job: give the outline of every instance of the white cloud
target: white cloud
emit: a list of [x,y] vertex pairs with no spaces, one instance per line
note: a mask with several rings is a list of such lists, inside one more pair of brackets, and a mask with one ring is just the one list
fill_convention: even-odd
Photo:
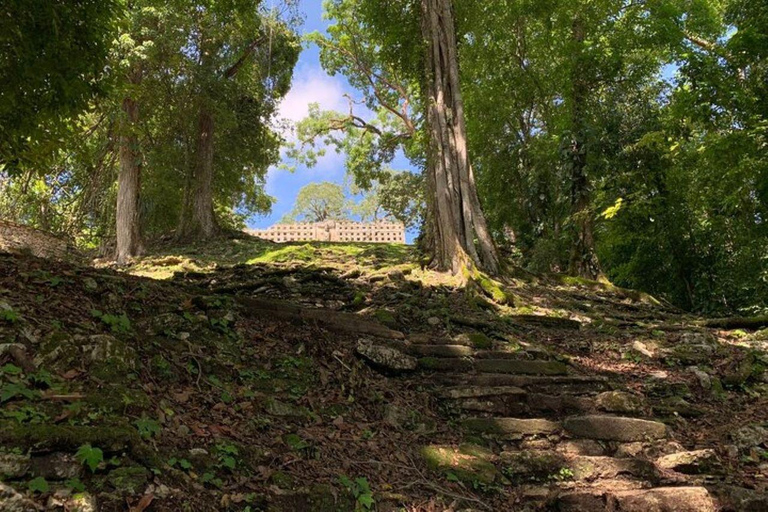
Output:
[[279,106],[279,117],[295,123],[308,116],[309,104],[316,103],[320,105],[321,110],[329,110],[344,111],[348,104],[344,97],[345,91],[344,83],[338,78],[329,76],[320,68],[314,67],[297,74],[292,87]]

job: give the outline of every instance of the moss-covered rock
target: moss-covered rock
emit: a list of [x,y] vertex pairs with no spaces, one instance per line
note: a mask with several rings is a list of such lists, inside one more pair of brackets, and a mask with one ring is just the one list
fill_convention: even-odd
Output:
[[523,451],[519,452],[504,452],[501,456],[503,474],[514,483],[520,483],[532,481],[543,481],[548,479],[552,475],[558,473],[565,465],[565,459],[561,454],[550,451]]
[[493,347],[493,342],[488,336],[483,333],[469,333],[466,335],[469,340],[472,346],[478,349],[485,350],[489,349]]
[[22,478],[28,474],[31,468],[31,464],[30,457],[26,455],[15,454],[11,453],[0,453],[0,479],[18,479]]
[[356,500],[348,493],[340,493],[328,485],[318,484],[309,488],[285,492],[276,493],[268,498],[265,508],[275,512],[291,512],[301,510],[320,512],[336,512],[356,510]]
[[0,445],[35,452],[68,451],[72,452],[87,443],[100,448],[107,453],[117,453],[130,450],[143,451],[143,444],[134,428],[127,426],[86,426],[52,425],[45,424],[37,425],[23,425],[13,422],[0,422]]
[[306,419],[309,414],[308,410],[305,408],[291,404],[275,399],[269,399],[266,404],[265,409],[267,413],[274,416],[297,419]]
[[472,484],[478,482],[486,485],[494,483],[500,476],[498,469],[491,461],[493,453],[482,447],[474,445],[463,445],[458,447],[431,445],[422,448],[421,453],[427,464],[432,470],[452,475],[464,482]]
[[118,493],[129,495],[133,495],[141,493],[147,485],[149,478],[149,473],[145,468],[137,466],[131,466],[118,468],[110,472],[107,477],[107,481],[113,486]]
[[595,403],[598,409],[608,412],[634,414],[640,412],[644,406],[644,402],[641,397],[626,392],[616,391],[610,391],[599,394],[595,398]]
[[392,312],[382,309],[374,311],[374,315],[377,320],[384,325],[390,328],[397,328],[398,324],[397,320]]

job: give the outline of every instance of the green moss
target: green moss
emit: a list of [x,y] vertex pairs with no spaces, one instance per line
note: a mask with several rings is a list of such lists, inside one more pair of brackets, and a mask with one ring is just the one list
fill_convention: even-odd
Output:
[[397,321],[395,317],[391,312],[384,310],[376,310],[374,315],[379,322],[386,326],[391,328],[397,326]]
[[143,445],[136,430],[128,425],[102,426],[38,425],[21,425],[9,422],[0,422],[0,445],[8,447],[14,447],[35,452],[42,451],[73,451],[83,445],[88,443],[109,453],[115,453],[124,451]]
[[136,466],[118,468],[110,472],[107,478],[108,482],[119,492],[123,494],[135,495],[142,492],[148,483],[149,473],[145,468]]
[[432,445],[423,447],[421,453],[427,464],[432,470],[443,473],[464,482],[472,484],[480,483],[487,485],[494,483],[499,476],[498,470],[489,459],[493,456],[491,452],[483,447],[472,445],[463,445],[458,448]]
[[139,389],[128,388],[118,384],[113,385],[106,385],[100,389],[95,393],[89,394],[85,400],[87,403],[99,408],[112,412],[118,412],[122,415],[127,409],[136,412],[152,407],[151,401],[146,393]]
[[271,475],[269,479],[270,483],[276,486],[281,489],[291,489],[294,485],[294,481],[292,477],[286,473],[282,471],[277,471]]
[[500,304],[505,304],[514,303],[514,300],[510,300],[510,299],[499,283],[491,279],[483,274],[479,274],[478,282],[485,293],[496,302]]
[[486,335],[482,333],[470,333],[467,335],[471,343],[475,348],[485,350],[492,348],[493,344],[492,340]]

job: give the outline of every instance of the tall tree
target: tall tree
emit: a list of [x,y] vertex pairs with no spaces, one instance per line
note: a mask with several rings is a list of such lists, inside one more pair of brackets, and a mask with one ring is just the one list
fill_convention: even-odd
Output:
[[603,276],[596,251],[593,215],[591,211],[590,182],[587,175],[588,170],[587,113],[590,85],[583,70],[590,64],[585,57],[586,32],[585,23],[580,14],[576,13],[571,30],[572,56],[570,74],[570,88],[565,97],[570,106],[570,129],[567,152],[567,165],[570,169],[571,192],[570,196],[571,208],[571,221],[573,225],[573,237],[568,271],[573,275],[593,279]]
[[458,52],[452,1],[412,0],[384,3],[367,0],[335,0],[326,4],[327,15],[336,22],[328,30],[329,36],[314,34],[311,39],[321,47],[321,59],[326,70],[332,74],[343,73],[364,96],[363,104],[375,112],[373,116],[355,113],[352,99],[348,115],[328,113],[314,115],[315,123],[303,127],[311,135],[316,136],[337,130],[346,133],[340,141],[330,137],[326,140],[345,150],[348,166],[361,184],[368,184],[387,168],[399,147],[417,165],[424,170],[427,209],[424,233],[425,248],[436,268],[460,273],[471,266],[494,272],[499,270],[499,259],[478,198],[468,151],[458,65]]
[[[217,234],[219,227],[215,214],[216,180],[215,169],[223,160],[217,157],[217,151],[235,131],[242,137],[248,137],[248,129],[253,121],[246,118],[245,113],[256,114],[256,120],[266,121],[273,115],[278,100],[288,92],[294,64],[298,57],[298,44],[295,34],[287,24],[273,18],[274,13],[260,13],[261,0],[233,0],[226,2],[207,0],[187,7],[188,31],[192,36],[188,44],[186,65],[195,99],[197,124],[192,162],[187,178],[185,195],[177,235],[181,238],[207,238]],[[260,141],[264,150],[274,149],[270,137],[263,129],[256,129],[249,135],[257,145]]]
[[499,271],[499,259],[478,199],[473,171],[469,159],[464,108],[460,85],[458,51],[454,23],[452,2],[448,0],[422,0],[422,35],[426,43],[424,60],[426,80],[426,95],[429,150],[427,167],[428,199],[434,254],[438,267],[459,273],[473,263],[490,272]]
[[311,222],[322,222],[330,220],[349,219],[351,203],[346,198],[343,186],[329,182],[322,182],[305,185],[299,192],[293,210],[281,222],[294,222],[298,221]]
[[[138,131],[139,115],[139,104],[135,98],[128,96],[123,100],[122,109],[124,117],[119,138],[119,155],[120,169],[118,174],[116,220],[116,261],[120,264],[127,263],[131,257],[139,255],[142,249],[140,218],[139,214],[142,162],[142,155],[139,143]],[[139,85],[141,68],[132,70],[129,83]]]

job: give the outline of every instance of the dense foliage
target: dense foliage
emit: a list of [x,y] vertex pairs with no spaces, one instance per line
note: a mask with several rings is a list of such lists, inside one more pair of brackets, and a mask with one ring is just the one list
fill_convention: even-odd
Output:
[[0,8],[0,75],[3,81],[0,90],[0,165],[5,164],[8,170],[13,170],[37,157],[36,162],[56,149],[58,139],[67,128],[66,117],[80,112],[95,95],[105,92],[109,46],[115,34],[116,20],[120,13],[121,2],[117,0],[6,0]]
[[[42,178],[38,166],[21,166],[13,179],[3,179],[0,209],[3,217],[74,236],[88,243],[99,243],[114,236],[116,188],[120,147],[128,134],[142,169],[141,181],[140,220],[144,234],[153,235],[175,230],[181,221],[198,153],[198,118],[203,107],[215,119],[213,197],[217,220],[223,227],[242,226],[245,216],[270,210],[273,199],[265,194],[263,185],[268,167],[278,162],[281,137],[276,122],[277,103],[289,90],[301,44],[295,31],[297,20],[292,2],[286,2],[280,12],[263,10],[261,0],[237,0],[200,2],[144,0],[133,2],[110,21],[115,27],[106,65],[111,71],[110,90],[84,108],[67,112],[66,129],[58,138],[48,141],[56,150]],[[126,97],[137,103],[138,121],[128,123],[123,107]],[[81,77],[80,88],[90,83],[96,74]],[[68,102],[57,101],[62,110]]]

